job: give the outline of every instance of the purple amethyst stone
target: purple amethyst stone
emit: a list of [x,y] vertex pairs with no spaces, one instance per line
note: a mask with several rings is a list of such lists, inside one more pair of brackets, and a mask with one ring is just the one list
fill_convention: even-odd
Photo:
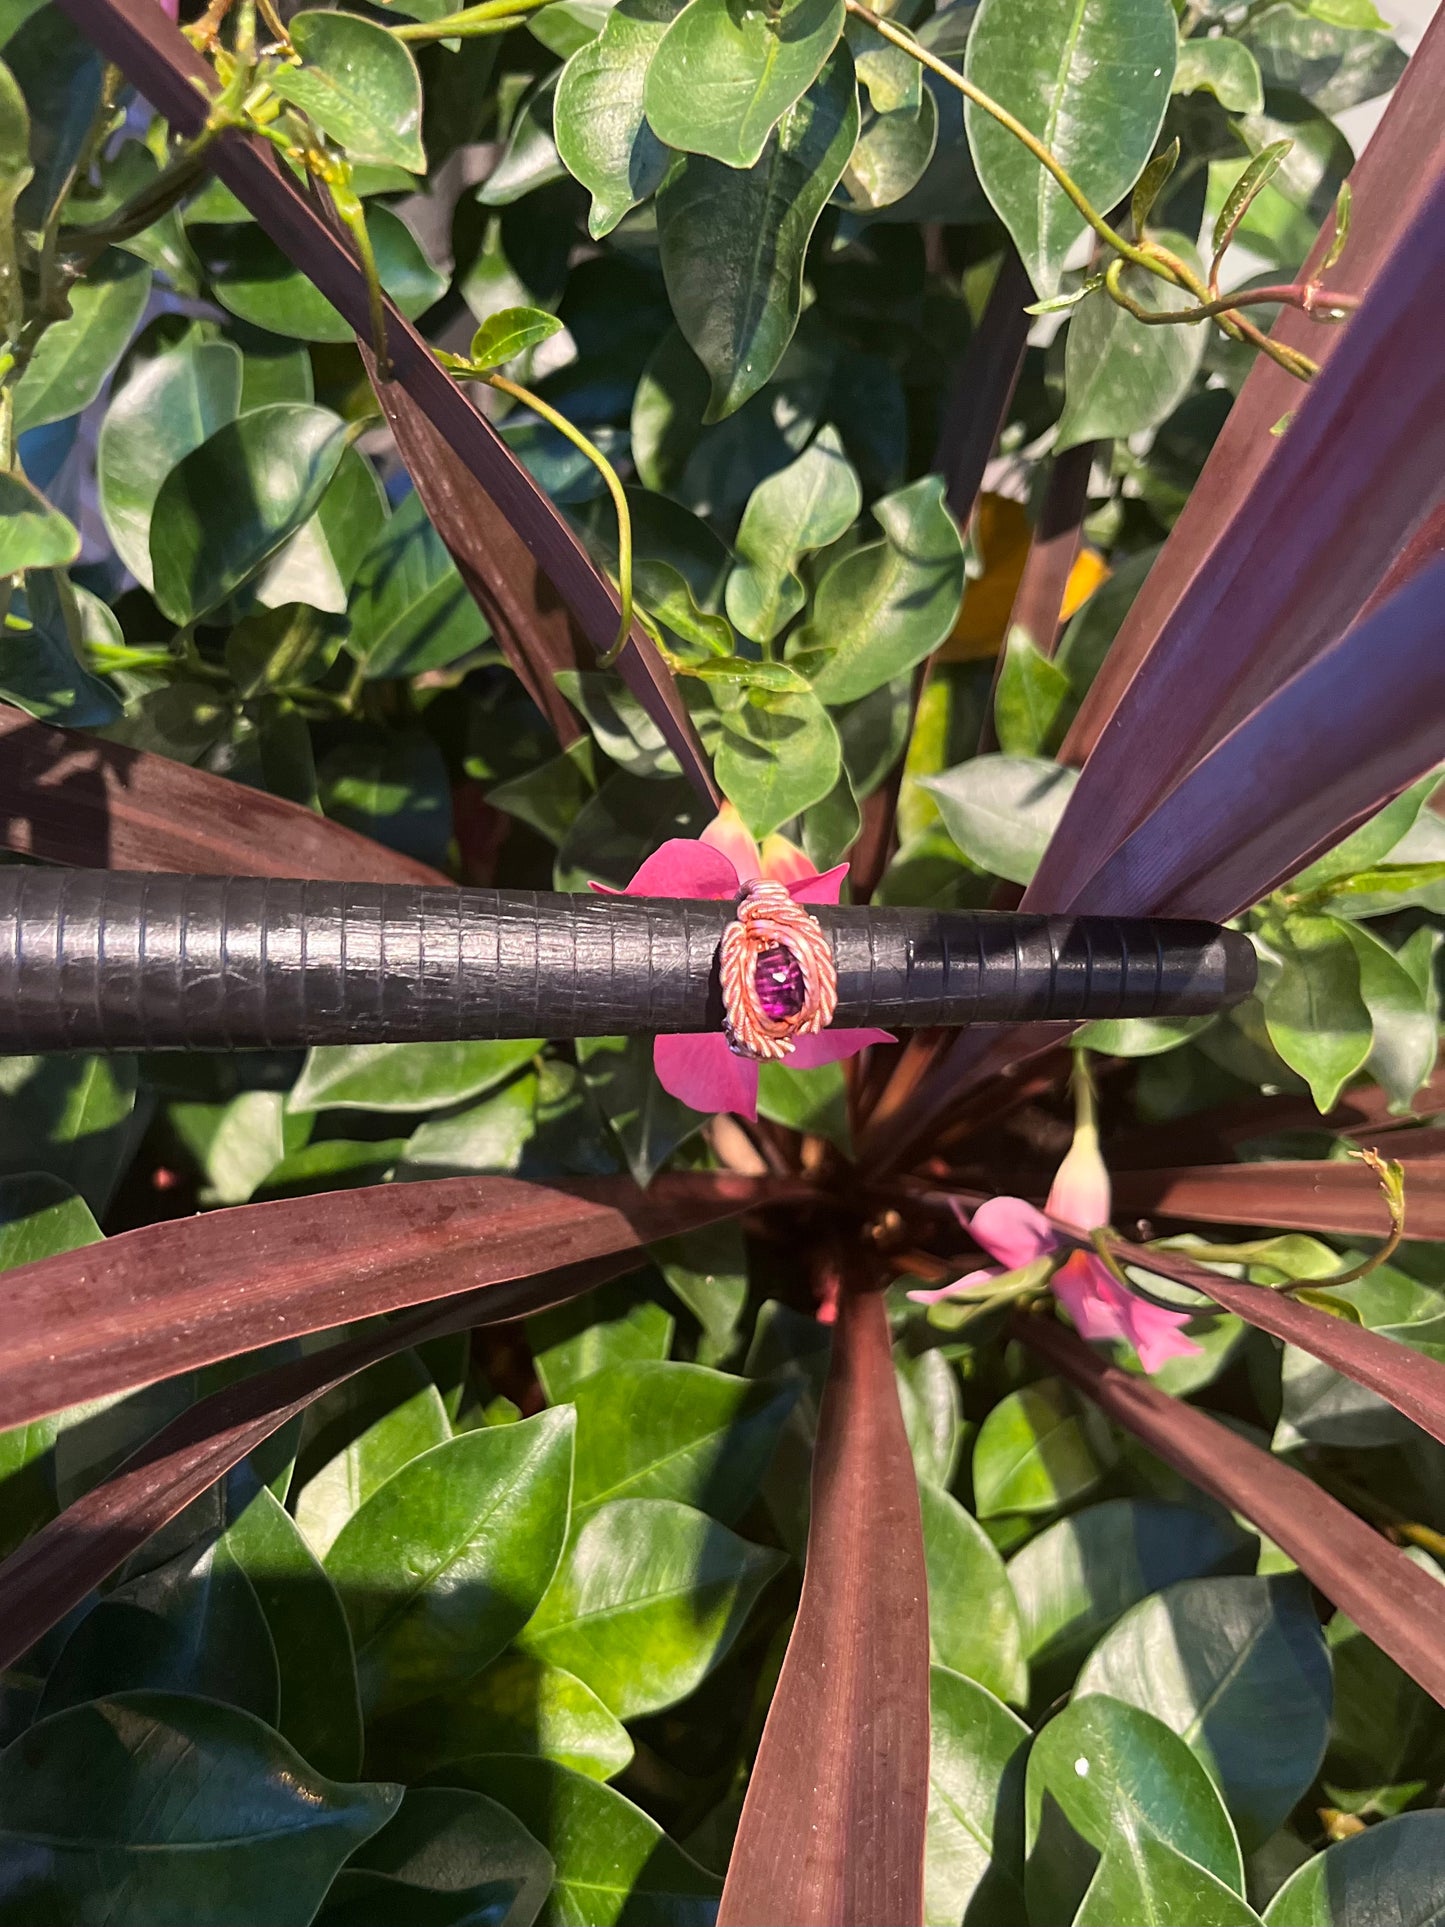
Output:
[[755,967],[755,983],[760,1005],[767,1018],[774,1023],[783,1022],[797,1016],[802,1009],[806,998],[806,987],[802,971],[796,958],[786,946],[775,945],[759,954]]

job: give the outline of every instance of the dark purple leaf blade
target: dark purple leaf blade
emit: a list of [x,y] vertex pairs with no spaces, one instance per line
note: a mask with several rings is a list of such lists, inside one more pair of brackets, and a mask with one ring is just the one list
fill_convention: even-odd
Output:
[[[1376,1178],[1363,1164],[1334,1160],[1210,1165],[1117,1172],[1113,1181],[1116,1211],[1169,1219],[1262,1226],[1319,1233],[1384,1238],[1390,1229]],[[1425,1159],[1406,1165],[1406,1230],[1409,1238],[1445,1239],[1445,1162]]]
[[1292,1557],[1311,1582],[1440,1703],[1445,1706],[1445,1590],[1387,1540],[1305,1476],[1195,1408],[1103,1360],[1054,1318],[1018,1317],[1013,1326],[1015,1335],[1152,1451],[1206,1493],[1244,1516]]
[[0,704],[0,846],[44,861],[80,867],[171,871],[196,874],[304,877],[340,881],[446,883],[438,872],[301,806],[157,755],[41,724],[21,710]]
[[922,1882],[929,1757],[929,1643],[926,1578],[916,1480],[897,1397],[887,1316],[880,1294],[844,1291],[841,1302],[813,1460],[812,1509],[801,1603],[750,1780],[720,1908],[719,1927],[915,1927],[922,1917]]
[[644,1193],[625,1178],[601,1178],[551,1186],[502,1177],[466,1177],[372,1187],[246,1206],[154,1224],[8,1272],[2,1282],[6,1344],[0,1360],[0,1430],[81,1402],[143,1385],[268,1344],[459,1292],[630,1250],[774,1199],[797,1196],[797,1184],[699,1172],[664,1176]]

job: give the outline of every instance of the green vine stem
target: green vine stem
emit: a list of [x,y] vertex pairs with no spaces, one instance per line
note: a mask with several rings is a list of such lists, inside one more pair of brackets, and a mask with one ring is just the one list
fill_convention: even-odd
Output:
[[1312,283],[1283,284],[1212,298],[1193,307],[1169,311],[1150,309],[1135,300],[1120,284],[1125,262],[1115,259],[1104,272],[1104,286],[1114,301],[1137,320],[1147,325],[1175,325],[1195,323],[1227,315],[1237,308],[1253,305],[1294,305],[1313,317],[1325,321],[1342,320],[1359,305],[1359,297],[1346,294],[1325,293]]
[[395,38],[406,43],[421,43],[449,38],[465,38],[505,32],[527,15],[548,4],[551,0],[484,0],[482,3],[427,22],[412,22],[389,29]]

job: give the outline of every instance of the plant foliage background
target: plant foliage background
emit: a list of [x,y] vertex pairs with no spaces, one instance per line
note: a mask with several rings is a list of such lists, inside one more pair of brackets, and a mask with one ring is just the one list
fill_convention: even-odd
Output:
[[[1255,357],[1213,325],[1146,326],[1110,297],[1084,221],[1012,136],[842,1],[498,0],[457,17],[408,3],[292,16],[244,109],[299,152],[373,250],[381,284],[435,347],[522,390],[482,395],[504,441],[613,574],[619,529],[604,475],[545,411],[581,430],[626,482],[637,594],[717,784],[757,838],[781,831],[821,870],[852,854],[856,898],[964,908],[1017,902],[1078,778],[1064,741]],[[805,1201],[653,1241],[631,1270],[567,1304],[398,1349],[308,1406],[131,1554],[3,1675],[0,1920],[570,1923],[710,1921],[798,1598],[829,1330],[825,1211]],[[11,350],[2,407],[0,697],[35,720],[229,779],[217,829],[246,840],[250,791],[266,790],[457,881],[571,890],[627,882],[646,852],[713,815],[635,689],[592,661],[557,672],[551,723],[516,676],[395,454],[350,327],[204,165],[180,172],[165,126],[55,5],[0,4],[0,295]],[[1261,1534],[1083,1399],[1004,1323],[906,1297],[969,1261],[878,1216],[846,1235],[885,1266],[897,1387],[921,1498],[932,1663],[925,1918],[1009,1927],[1144,1921],[1319,1927],[1445,1918],[1445,1711]],[[846,1189],[862,1112],[855,1070],[762,1071],[758,1127],[714,1126],[658,1087],[642,1040],[531,1041],[0,1062],[0,1264],[15,1268],[199,1210],[332,1195],[339,1230],[354,1187],[498,1174],[547,1183],[745,1168]],[[1149,1198],[1149,1167],[1305,1163],[1323,1187],[1369,1131],[1430,1156],[1445,844],[1428,776],[1250,910],[1261,990],[1219,1019],[1089,1027],[1120,1218],[1264,1228],[1224,1275],[1305,1287],[1375,1249],[1326,1221]],[[1369,0],[905,4],[889,17],[1047,139],[1094,205],[1203,272],[1225,232],[1225,289],[1290,286],[1334,209],[1344,247],[1327,284],[1351,291],[1343,111],[1391,90],[1405,59]],[[1441,1444],[1373,1391],[1225,1311],[1154,1382],[1310,1476],[1439,1579],[1445,1531]],[[59,1410],[0,1436],[0,1544],[13,1553],[183,1413],[232,1382],[384,1329],[369,1319]],[[939,1141],[918,1171],[962,1191],[1042,1194],[1071,1137],[1070,1102],[1052,1071],[981,1133]],[[1343,1322],[1445,1362],[1445,1256],[1408,1218],[1399,1250],[1332,1300]],[[246,31],[275,46],[280,23],[244,8],[191,26],[227,81]],[[1060,525],[1065,565],[1018,602],[1032,530]],[[991,405],[999,424],[981,496],[958,460]],[[1018,379],[967,386],[999,331]],[[1165,308],[1193,298],[1135,268],[1123,286]]]

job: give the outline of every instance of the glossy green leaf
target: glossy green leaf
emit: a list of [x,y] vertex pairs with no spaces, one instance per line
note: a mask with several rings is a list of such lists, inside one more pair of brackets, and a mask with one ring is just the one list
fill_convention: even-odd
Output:
[[1061,1381],[1050,1379],[1031,1385],[1000,1400],[984,1421],[974,1445],[973,1478],[979,1518],[990,1518],[1013,1512],[1034,1513],[1048,1511],[1083,1496],[1098,1483],[1111,1456],[1106,1428],[1092,1407],[1082,1404]]
[[1120,1921],[1158,1922],[1189,1921],[1192,1927],[1261,1927],[1259,1916],[1240,1895],[1201,1866],[1160,1841],[1146,1835],[1135,1844],[1109,1846],[1074,1918],[1074,1927],[1117,1927]]
[[0,1177],[0,1272],[101,1241],[103,1235],[87,1203],[58,1177],[34,1172]]
[[391,1395],[386,1409],[311,1476],[296,1495],[294,1510],[296,1522],[315,1557],[324,1560],[347,1522],[394,1473],[451,1437],[451,1428],[439,1392],[413,1354],[404,1354],[374,1370]]
[[778,1063],[759,1065],[758,1114],[797,1130],[824,1137],[851,1156],[852,1144],[845,1077],[841,1064],[826,1064],[803,1072]]
[[526,1330],[539,1380],[551,1404],[571,1399],[579,1386],[597,1374],[629,1364],[667,1359],[676,1322],[663,1306],[640,1294],[638,1281],[622,1279],[603,1286],[579,1298],[528,1319]]
[[1013,1875],[1013,1863],[1021,1862],[1022,1830],[1021,1818],[1022,1772],[1029,1735],[1027,1727],[980,1684],[936,1664],[930,1669],[931,1744],[924,1880],[924,1927],[955,1927],[976,1907],[974,1917],[1023,1919],[1023,1902]]
[[1012,1557],[1007,1568],[1022,1620],[1024,1653],[1035,1663],[1076,1659],[1130,1607],[1176,1581],[1247,1569],[1254,1554],[1253,1540],[1217,1515],[1190,1507],[1143,1499],[1117,1499],[1090,1506],[1047,1528]]
[[1404,70],[1406,55],[1392,38],[1375,33],[1335,27],[1285,4],[1269,7],[1240,26],[1237,36],[1255,53],[1266,87],[1300,94],[1329,116],[1390,91]]
[[654,1075],[651,1040],[636,1038],[577,1039],[577,1058],[588,1088],[607,1119],[635,1180],[644,1186],[674,1151],[701,1127],[701,1116],[662,1088]]
[[538,1927],[613,1927],[616,1922],[643,1927],[713,1927],[720,1883],[688,1857],[648,1815],[610,1787],[550,1762],[497,1753],[448,1768],[446,1774],[508,1807],[552,1856],[556,1869],[554,1888],[538,1918]]
[[404,1465],[348,1522],[327,1554],[326,1570],[340,1593],[354,1637],[363,1704],[369,1713],[386,1711],[427,1696],[479,1672],[525,1624],[553,1575],[565,1536],[572,1467],[573,1414],[563,1409],[511,1426],[466,1433]]
[[1272,982],[1265,981],[1262,999],[1268,1035],[1283,1061],[1307,1080],[1320,1113],[1330,1110],[1348,1079],[1365,1064],[1372,1046],[1373,1024],[1361,990],[1361,968],[1355,946],[1342,923],[1334,918],[1294,911],[1269,931],[1269,941],[1284,965]]
[[1054,661],[1043,654],[1026,630],[1015,624],[1007,637],[994,700],[995,728],[1000,748],[1006,755],[1032,757],[1041,755],[1060,729],[1060,724],[1071,693],[1070,681]]
[[59,572],[31,570],[23,588],[12,592],[6,626],[0,633],[0,696],[40,719],[74,728],[97,728],[116,722],[123,706],[113,687],[83,666],[90,644],[113,645],[120,641],[119,627],[106,604]]
[[920,787],[934,797],[950,835],[962,851],[982,869],[1013,882],[1026,883],[1032,878],[1077,779],[1075,770],[1042,759],[991,755],[978,756],[938,776],[920,778]]
[[1154,1714],[1187,1741],[1217,1783],[1248,1850],[1271,1834],[1312,1781],[1324,1750],[1331,1702],[1330,1665],[1308,1588],[1296,1575],[1279,1578],[1219,1577],[1182,1581],[1133,1608],[1094,1649],[1079,1676],[1075,1694],[1107,1693]]
[[760,1591],[784,1563],[782,1554],[751,1544],[691,1507],[662,1499],[623,1499],[591,1511],[569,1544],[550,1587],[520,1638],[521,1648],[582,1678],[621,1719],[663,1709],[688,1695],[730,1650]]
[[[1167,0],[1040,0],[1024,9],[1007,0],[982,0],[968,42],[965,72],[969,81],[1010,112],[1047,146],[1096,208],[1107,210],[1123,199],[1151,156],[1168,102],[1177,53],[1176,15]],[[1020,141],[970,100],[964,111],[969,143],[982,188],[1013,237],[1040,298],[1056,294],[1065,258],[1085,229],[1083,217]]]
[[741,171],[701,155],[689,156],[672,171],[657,200],[661,260],[669,299],[683,333],[708,372],[712,394],[703,420],[714,423],[732,414],[774,374],[794,333],[801,308],[804,258],[813,229],[852,152],[858,129],[857,93],[850,54],[840,45],[804,96],[786,112],[755,163]]
[[723,731],[714,760],[717,782],[756,837],[763,837],[832,791],[841,767],[841,747],[833,721],[815,694],[748,688],[736,706],[722,711]]
[[554,111],[554,130],[558,154],[566,168],[593,195],[588,228],[595,240],[607,235],[628,211],[656,191],[666,174],[670,154],[644,117],[644,88],[650,60],[681,7],[681,0],[620,0],[608,13],[601,35],[571,55],[558,85]]
[[54,1175],[78,1192],[98,1219],[104,1218],[115,1186],[135,1147],[133,1120],[137,1087],[137,1059],[124,1054],[97,1056],[64,1053],[45,1056],[0,1058],[0,1174],[42,1172]]
[[736,170],[751,168],[759,159],[770,134],[815,81],[843,33],[843,0],[780,0],[778,5],[738,7],[727,0],[690,0],[662,37],[647,70],[644,94],[645,114],[658,139],[668,148],[710,157]]
[[499,207],[508,205],[565,175],[552,135],[554,101],[559,75],[554,71],[536,84],[524,98],[511,123],[503,156],[477,193],[477,198],[484,206]]
[[125,565],[145,587],[151,587],[150,528],[155,502],[166,476],[177,463],[238,414],[241,394],[242,356],[230,342],[190,342],[139,365],[109,405],[96,448],[99,502],[110,539]]
[[1191,38],[1180,45],[1172,90],[1176,95],[1202,91],[1212,93],[1228,113],[1250,113],[1262,111],[1264,103],[1262,80],[1258,61],[1243,40],[1224,35],[1212,38]]
[[671,1290],[702,1327],[697,1353],[699,1363],[717,1364],[734,1349],[738,1325],[747,1299],[748,1267],[745,1240],[737,1222],[725,1222],[666,1240],[651,1247],[651,1254]]
[[285,403],[272,405],[223,425],[170,469],[157,494],[151,525],[151,560],[156,601],[172,621],[186,623],[217,607],[265,561],[315,510],[336,469],[346,442],[344,426],[329,410]]
[[895,1373],[903,1421],[918,1478],[947,1490],[957,1469],[963,1428],[958,1379],[947,1358],[939,1350],[928,1348],[914,1355],[899,1352],[895,1361]]
[[19,474],[0,474],[0,571],[7,575],[28,569],[58,568],[76,560],[80,551],[80,535],[71,522]]
[[1441,781],[1434,771],[1402,793],[1290,880],[1291,894],[1319,894],[1327,883],[1337,882],[1378,865],[1393,854],[1419,820],[1423,809]]
[[982,1528],[947,1491],[920,1480],[920,1498],[929,1587],[929,1624],[933,1660],[982,1686],[999,1699],[1021,1705],[1027,1697],[1028,1670],[1023,1657],[1019,1611],[1001,1558]]
[[679,774],[679,766],[659,727],[632,692],[611,672],[561,670],[554,672],[555,682],[566,698],[585,717],[597,745],[612,763],[638,777]]
[[280,1927],[307,1927],[340,1865],[396,1810],[400,1788],[337,1783],[316,1774],[282,1738],[247,1713],[206,1700],[141,1691],[77,1706],[43,1721],[13,1742],[0,1759],[0,1905],[13,1920],[104,1920],[118,1927],[151,1927],[193,1920],[202,1896],[207,1920],[221,1927],[252,1927],[261,1918]]
[[789,658],[810,677],[820,699],[829,704],[849,704],[898,677],[928,655],[948,634],[957,615],[964,582],[964,552],[956,525],[945,504],[942,478],[928,475],[877,501],[872,509],[885,538],[845,556],[829,569],[817,591],[809,622],[789,644]]
[[574,1519],[601,1505],[624,1497],[680,1501],[727,1523],[735,1520],[753,1499],[795,1395],[793,1390],[730,1376],[686,1363],[636,1361],[616,1363],[579,1384],[573,1394],[577,1417]]
[[938,137],[938,112],[933,91],[924,88],[916,102],[887,113],[864,112],[858,141],[834,197],[853,212],[867,213],[895,206],[919,184],[933,157]]
[[474,1098],[498,1085],[542,1050],[541,1040],[505,1040],[495,1041],[363,1046],[320,1046],[312,1049],[288,1098],[288,1110],[299,1112],[334,1107],[384,1113],[428,1110]]
[[455,1761],[490,1752],[505,1752],[540,1757],[598,1780],[608,1780],[628,1766],[634,1749],[625,1729],[591,1689],[573,1675],[519,1652],[509,1652],[464,1684],[437,1698],[422,1701],[373,1722],[368,1737],[368,1768],[375,1776],[414,1780]]
[[442,1787],[408,1789],[395,1816],[352,1857],[336,1879],[317,1920],[317,1927],[378,1927],[400,1919],[430,1927],[522,1927],[533,1920],[546,1898],[554,1876],[552,1859],[508,1809],[474,1791]]
[[349,601],[349,650],[364,665],[368,679],[404,678],[434,668],[445,667],[482,646],[491,631],[466,587],[447,549],[414,490],[407,495],[381,530],[359,567]]
[[497,368],[559,333],[564,325],[556,316],[535,308],[518,306],[499,309],[487,317],[474,334],[469,353],[473,364],[484,369]]
[[[1065,406],[1055,446],[1060,451],[1088,441],[1127,437],[1154,427],[1170,415],[1190,389],[1205,352],[1208,329],[1203,325],[1151,325],[1138,321],[1100,289],[1083,300],[1070,323],[1065,352]],[[1164,313],[1194,306],[1194,295],[1132,267],[1122,275],[1124,290],[1147,309]],[[1156,238],[1197,269],[1200,264],[1190,243],[1178,234],[1162,233]]]
[[1288,139],[1278,139],[1268,143],[1252,154],[1225,198],[1214,225],[1211,244],[1217,254],[1240,226],[1249,207],[1278,171],[1291,149]]
[[397,166],[417,175],[426,172],[427,161],[421,138],[422,86],[416,63],[408,47],[380,24],[347,12],[307,11],[292,15],[286,30],[303,64],[296,66],[280,59],[266,68],[265,77],[274,93],[309,116],[357,162]]
[[7,63],[24,96],[29,111],[30,131],[29,158],[35,172],[19,196],[17,209],[19,226],[37,231],[58,211],[86,151],[103,100],[104,64],[101,56],[57,6],[30,7],[27,0],[11,0],[4,23]]
[[1440,1927],[1445,1920],[1445,1888],[1439,1875],[1445,1860],[1445,1812],[1431,1811],[1404,1814],[1337,1843],[1307,1861],[1280,1888],[1264,1912],[1267,1927],[1393,1927],[1393,1922],[1410,1922],[1412,1927]]
[[374,469],[353,445],[346,448],[315,513],[269,561],[253,588],[259,604],[273,609],[299,604],[338,616],[346,614],[349,593],[364,558],[373,549],[388,520],[386,502]]
[[463,1111],[430,1120],[414,1129],[395,1175],[401,1181],[423,1180],[455,1175],[512,1172],[519,1169],[525,1151],[536,1130],[539,1084],[536,1074],[516,1078],[508,1087]]
[[1359,969],[1359,992],[1371,1019],[1372,1040],[1366,1067],[1390,1098],[1393,1107],[1407,1110],[1412,1098],[1434,1069],[1439,1049],[1438,1001],[1431,995],[1433,971],[1428,973],[1426,983],[1419,982],[1396,953],[1363,926],[1340,918],[1340,926],[1354,948]]
[[[1026,1783],[1026,1888],[1031,1918],[1070,1918],[1089,1881],[1098,1855],[1119,1852],[1138,1858],[1144,1841],[1152,1839],[1186,1856],[1236,1893],[1243,1889],[1243,1864],[1233,1826],[1207,1773],[1187,1748],[1158,1718],[1093,1689],[1085,1697],[1081,1688],[1069,1705],[1041,1729],[1029,1754]],[[1144,1913],[1140,1921],[1170,1917]]]
[[24,303],[16,256],[14,220],[16,202],[34,175],[30,159],[31,132],[30,119],[23,91],[8,67],[0,62],[0,333],[8,340],[15,340],[24,319]]
[[735,543],[738,563],[728,578],[726,594],[729,617],[741,632],[759,642],[771,642],[804,605],[805,591],[794,570],[801,558],[826,547],[850,529],[861,508],[861,490],[856,473],[848,461],[835,428],[825,427],[801,456],[760,483],[750,496]]
[[362,1731],[351,1637],[339,1598],[296,1523],[270,1490],[257,1482],[244,1466],[228,1476],[235,1515],[221,1544],[250,1584],[268,1626],[279,1671],[279,1731],[313,1767],[334,1777],[355,1776],[361,1769]]
[[70,316],[48,327],[14,390],[15,432],[20,433],[80,412],[95,399],[124,351],[141,318],[151,289],[151,269],[133,256],[110,249],[70,292]]
[[[1407,1799],[1437,1781],[1445,1764],[1445,1710],[1400,1666],[1340,1612],[1335,1614],[1326,1631],[1334,1678],[1334,1704],[1330,1738],[1321,1777],[1336,1804],[1353,1805],[1377,1787],[1391,1785],[1410,1788]],[[1441,1569],[1421,1550],[1406,1554],[1437,1579]]]
[[[206,257],[216,298],[233,316],[276,334],[314,342],[349,343],[355,338],[351,326],[254,223],[208,230]],[[367,212],[367,223],[381,284],[407,318],[416,318],[443,295],[448,285],[400,219],[381,206],[371,206]]]

